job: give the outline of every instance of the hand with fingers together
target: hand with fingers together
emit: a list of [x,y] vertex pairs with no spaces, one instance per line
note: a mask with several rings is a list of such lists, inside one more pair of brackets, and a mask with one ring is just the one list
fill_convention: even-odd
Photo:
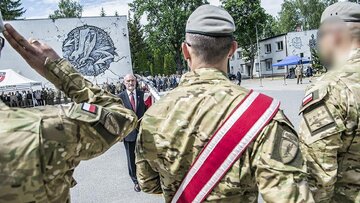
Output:
[[45,62],[48,58],[48,60],[55,60],[60,59],[60,56],[49,46],[34,39],[27,40],[14,29],[10,24],[6,24],[4,33],[3,31],[4,36],[9,43],[25,60],[33,69],[37,71],[40,75],[45,76]]

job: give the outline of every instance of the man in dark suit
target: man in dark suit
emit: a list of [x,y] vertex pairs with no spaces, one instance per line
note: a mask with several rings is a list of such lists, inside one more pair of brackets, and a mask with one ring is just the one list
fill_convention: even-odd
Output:
[[[131,74],[127,74],[124,79],[124,83],[126,90],[122,92],[119,96],[123,102],[125,107],[134,111],[139,119],[140,120],[143,116],[146,110],[146,107],[144,101],[144,92],[136,89],[136,85],[137,81],[135,76]],[[138,132],[138,128],[133,131],[124,139],[124,143],[127,157],[129,174],[131,178],[134,183],[134,189],[137,193],[141,191],[137,180],[136,174],[135,155],[135,149],[137,136]]]

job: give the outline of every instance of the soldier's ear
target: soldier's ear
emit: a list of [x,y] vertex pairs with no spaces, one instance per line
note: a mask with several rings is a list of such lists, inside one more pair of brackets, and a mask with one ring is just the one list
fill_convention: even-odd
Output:
[[187,44],[185,43],[186,42],[182,43],[182,52],[185,60],[186,60],[190,59],[190,55]]
[[234,54],[236,51],[238,47],[238,43],[235,41],[233,41],[228,55],[228,58],[231,58]]

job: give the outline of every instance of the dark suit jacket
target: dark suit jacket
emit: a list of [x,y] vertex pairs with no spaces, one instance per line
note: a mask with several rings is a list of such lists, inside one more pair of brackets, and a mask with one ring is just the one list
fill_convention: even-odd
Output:
[[[139,119],[142,118],[146,110],[146,107],[144,101],[144,92],[140,91],[141,90],[136,90],[136,97],[137,95],[136,102],[137,102],[136,107],[136,114]],[[129,109],[133,110],[130,101],[129,95],[128,95],[126,90],[119,94],[119,96],[122,100],[126,108]],[[131,142],[135,142],[137,138],[138,130],[138,128],[134,129],[129,135],[125,137],[124,141]]]

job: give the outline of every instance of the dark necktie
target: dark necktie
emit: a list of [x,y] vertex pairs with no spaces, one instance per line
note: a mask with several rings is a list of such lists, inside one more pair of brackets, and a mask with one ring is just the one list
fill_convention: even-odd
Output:
[[134,112],[136,112],[136,106],[135,101],[134,94],[132,91],[130,94],[130,101]]

